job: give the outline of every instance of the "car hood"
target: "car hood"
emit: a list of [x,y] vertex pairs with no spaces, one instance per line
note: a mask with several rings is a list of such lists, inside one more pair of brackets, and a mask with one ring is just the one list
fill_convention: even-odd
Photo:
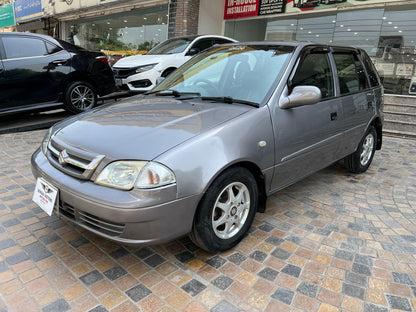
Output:
[[153,96],[137,96],[121,102],[104,106],[93,111],[75,116],[57,125],[54,136],[69,145],[96,154],[104,155],[112,159],[128,159],[151,160],[177,145],[185,141],[244,113],[254,108],[248,106],[236,104],[228,104],[197,100],[179,100],[172,98]]
[[127,68],[134,67],[142,65],[146,65],[159,63],[165,60],[170,57],[172,57],[172,55],[135,55],[133,56],[125,57],[116,62],[113,67],[116,68]]

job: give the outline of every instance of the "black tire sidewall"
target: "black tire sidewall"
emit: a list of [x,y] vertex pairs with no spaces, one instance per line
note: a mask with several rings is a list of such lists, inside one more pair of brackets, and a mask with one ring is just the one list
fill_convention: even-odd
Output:
[[[258,187],[255,178],[248,169],[237,167],[235,168],[231,168],[221,174],[211,185],[201,200],[194,219],[194,223],[191,235],[191,239],[199,246],[204,249],[211,252],[218,252],[227,250],[238,244],[243,238],[252,224],[258,205]],[[238,233],[228,239],[220,239],[215,233],[212,227],[212,222],[211,220],[214,206],[218,197],[225,187],[234,182],[239,182],[245,185],[249,191],[250,197],[250,209],[245,223]]]
[[[76,81],[71,83],[70,83],[65,90],[64,98],[64,102],[65,108],[69,111],[73,113],[78,113],[86,111],[91,109],[96,105],[97,101],[97,93],[94,87],[89,83],[85,81]],[[83,85],[91,89],[94,94],[94,103],[86,109],[85,110],[81,110],[72,104],[70,96],[74,88],[79,87],[77,86]]]

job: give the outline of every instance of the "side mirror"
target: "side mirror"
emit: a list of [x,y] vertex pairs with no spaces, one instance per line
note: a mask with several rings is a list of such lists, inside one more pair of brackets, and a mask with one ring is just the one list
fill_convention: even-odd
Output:
[[201,51],[199,49],[195,48],[191,48],[187,53],[186,55],[188,56],[192,56],[197,54]]
[[282,95],[279,102],[279,107],[283,109],[287,109],[306,105],[310,105],[318,103],[321,99],[321,93],[320,89],[314,86],[296,86],[292,91],[290,95]]

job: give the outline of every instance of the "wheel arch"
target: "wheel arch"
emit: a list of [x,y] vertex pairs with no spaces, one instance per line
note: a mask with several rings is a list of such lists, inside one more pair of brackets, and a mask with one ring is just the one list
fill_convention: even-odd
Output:
[[[219,171],[217,173],[211,180],[207,185],[204,191],[204,194],[210,187],[214,181],[226,171],[232,168],[240,167],[249,170],[252,174],[256,181],[259,195],[258,202],[257,212],[265,212],[266,207],[267,195],[265,185],[265,177],[260,169],[255,163],[247,161],[241,161],[230,164]],[[203,195],[200,200],[201,202],[203,199]]]
[[161,77],[165,77],[169,74],[173,72],[173,71],[177,69],[177,67],[171,66],[165,69],[164,70],[161,75]]
[[95,90],[96,93],[98,94],[96,82],[92,79],[86,74],[84,74],[81,72],[71,72],[67,77],[63,83],[60,98],[60,100],[63,100],[65,92],[68,86],[72,83],[78,81],[83,81],[87,82],[93,86]]
[[377,135],[377,139],[376,150],[380,150],[382,146],[382,123],[381,118],[377,117],[372,121],[370,125],[371,125],[376,129]]

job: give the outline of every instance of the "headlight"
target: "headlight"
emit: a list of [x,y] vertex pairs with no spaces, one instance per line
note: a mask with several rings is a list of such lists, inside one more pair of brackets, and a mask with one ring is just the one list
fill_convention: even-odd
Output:
[[124,190],[130,190],[134,187],[139,188],[154,188],[170,184],[175,182],[175,177],[172,171],[166,167],[158,163],[142,161],[118,161],[109,164],[99,175],[96,180],[95,183],[106,186]]
[[47,153],[48,145],[52,136],[53,132],[51,126],[47,132],[44,137],[43,141],[42,142],[41,148],[44,155],[48,154]]
[[158,64],[156,62],[155,64],[151,64],[142,66],[136,68],[136,73],[141,73],[152,69],[153,68]]

